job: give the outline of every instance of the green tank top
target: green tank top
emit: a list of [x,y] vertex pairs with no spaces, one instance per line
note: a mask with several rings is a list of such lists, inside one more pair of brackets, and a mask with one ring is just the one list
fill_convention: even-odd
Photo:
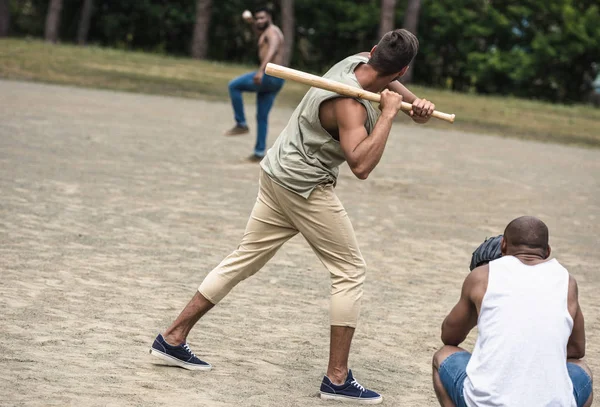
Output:
[[[321,184],[336,184],[340,165],[346,160],[339,142],[335,139],[322,127],[319,117],[319,110],[321,103],[341,95],[314,87],[309,90],[293,113],[287,125],[261,162],[261,166],[273,181],[287,189],[304,197],[308,198],[315,187]],[[323,77],[360,88],[360,85],[354,73],[357,66],[368,61],[366,57],[355,55],[342,60],[332,67]],[[355,99],[364,106],[367,112],[366,130],[370,135],[378,117],[378,113],[368,100]]]

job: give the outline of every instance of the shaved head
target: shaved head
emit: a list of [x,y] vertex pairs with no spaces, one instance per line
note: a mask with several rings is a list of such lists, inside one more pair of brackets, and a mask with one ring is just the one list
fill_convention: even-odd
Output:
[[507,254],[511,254],[511,252],[518,251],[530,254],[535,254],[543,256],[545,258],[549,256],[549,234],[548,227],[538,218],[530,216],[522,216],[511,221],[507,226],[504,232],[504,243],[506,247]]

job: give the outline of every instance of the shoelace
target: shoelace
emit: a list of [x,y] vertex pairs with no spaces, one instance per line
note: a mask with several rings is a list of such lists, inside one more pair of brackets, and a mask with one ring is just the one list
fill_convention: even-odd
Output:
[[191,350],[187,344],[183,344],[183,347],[192,357],[197,358],[196,356]]
[[366,389],[355,380],[357,379],[353,379],[351,383],[351,385],[352,385],[360,390],[364,392],[365,390]]

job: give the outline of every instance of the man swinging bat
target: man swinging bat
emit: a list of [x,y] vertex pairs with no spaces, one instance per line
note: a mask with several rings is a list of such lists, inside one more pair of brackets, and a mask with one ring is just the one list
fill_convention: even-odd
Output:
[[408,113],[416,123],[426,123],[435,108],[431,102],[418,98],[397,81],[405,72],[418,50],[418,39],[407,30],[400,29],[387,33],[371,51],[346,58],[331,68],[323,77],[373,92],[381,92],[380,115],[366,100],[343,97],[335,93],[315,88],[309,90],[293,114],[287,126],[262,161],[258,196],[240,245],[206,276],[195,295],[170,327],[154,341],[150,353],[170,364],[193,370],[210,370],[212,366],[196,357],[185,342],[189,332],[199,319],[227,295],[232,288],[261,269],[285,242],[298,233],[302,233],[331,276],[330,331],[330,355],[327,371],[320,388],[321,398],[353,401],[376,405],[383,400],[379,394],[360,385],[348,368],[348,357],[353,334],[358,320],[366,268],[350,219],[334,191],[340,165],[346,161],[356,177],[365,180],[381,160],[395,115],[400,111],[403,99],[412,104],[414,108]]

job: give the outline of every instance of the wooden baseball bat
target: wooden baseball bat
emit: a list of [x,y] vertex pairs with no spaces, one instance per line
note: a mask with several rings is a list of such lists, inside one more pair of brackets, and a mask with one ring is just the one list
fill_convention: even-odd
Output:
[[[285,67],[272,63],[268,63],[265,70],[266,74],[283,79],[290,80],[314,87],[334,92],[341,95],[359,98],[379,103],[381,98],[380,94],[371,92],[335,81],[290,68]],[[456,115],[434,111],[432,117],[453,123]],[[406,102],[402,102],[401,110],[408,111],[412,110],[412,104]]]

